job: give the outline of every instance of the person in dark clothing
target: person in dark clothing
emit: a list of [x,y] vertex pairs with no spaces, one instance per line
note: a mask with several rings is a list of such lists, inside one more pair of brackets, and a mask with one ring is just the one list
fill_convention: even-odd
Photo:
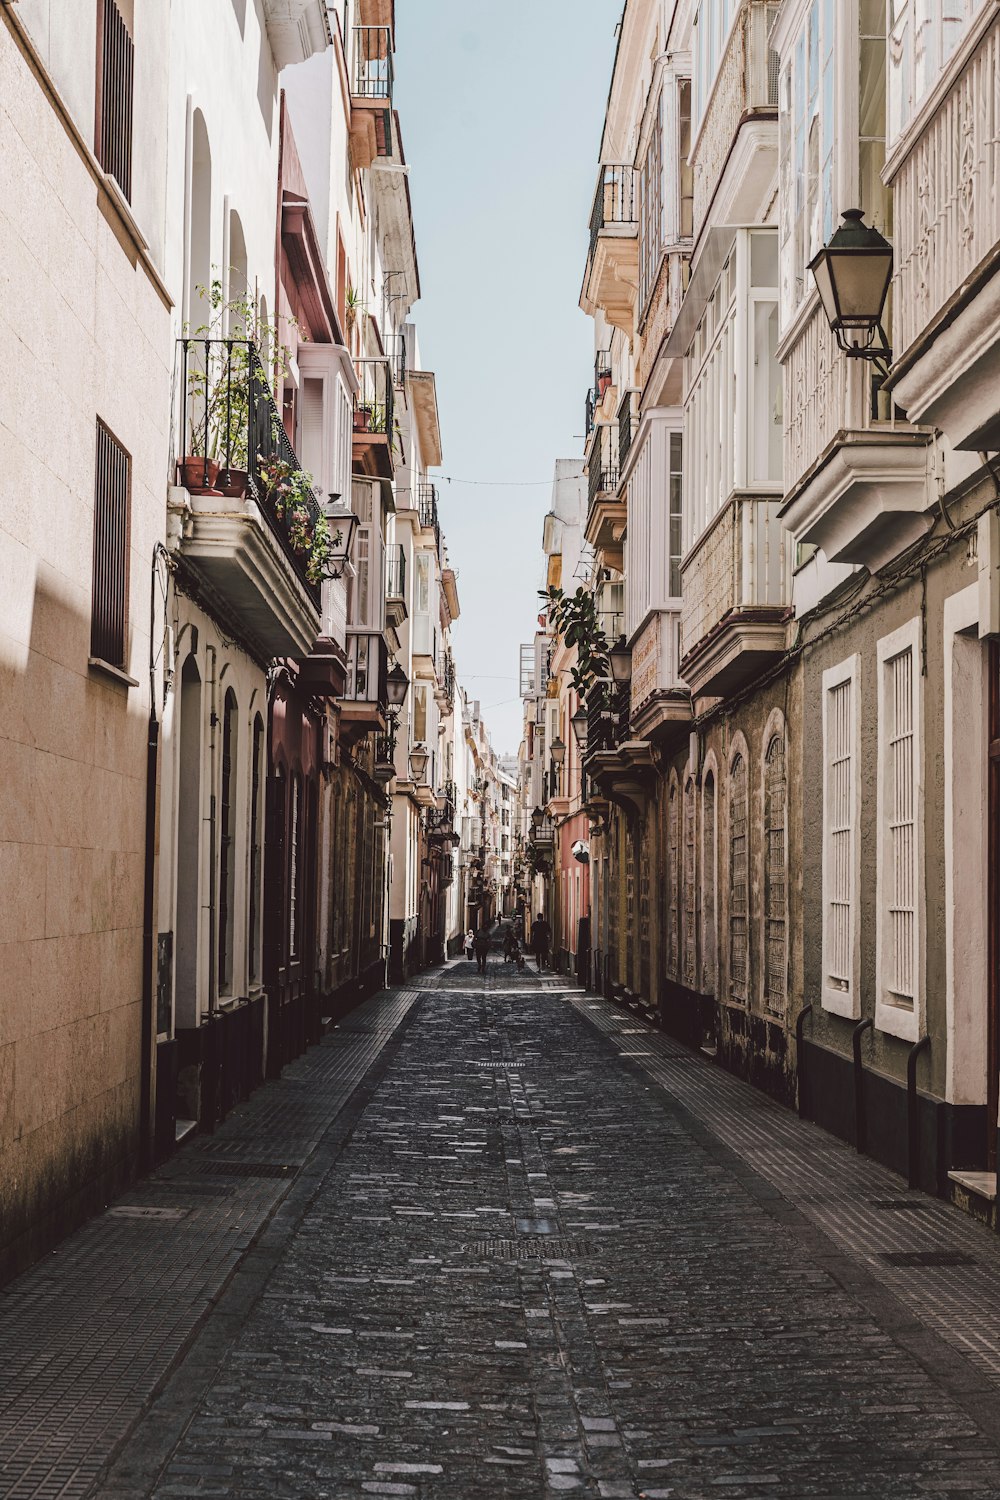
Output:
[[474,944],[477,963],[479,973],[486,974],[487,958],[491,944],[491,932],[489,926],[483,921],[475,933]]
[[504,933],[503,945],[504,963],[512,962],[516,962],[519,951],[519,947],[516,935],[513,926],[509,926]]
[[530,937],[531,948],[536,957],[537,967],[539,971],[548,966],[548,955],[551,938],[551,926],[540,912],[532,925]]

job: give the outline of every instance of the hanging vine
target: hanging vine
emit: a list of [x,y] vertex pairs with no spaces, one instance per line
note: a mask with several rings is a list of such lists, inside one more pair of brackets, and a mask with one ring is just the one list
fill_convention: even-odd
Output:
[[609,643],[599,620],[594,595],[582,585],[572,594],[566,594],[561,588],[553,587],[540,591],[540,596],[548,605],[549,618],[559,635],[568,647],[576,647],[577,655],[575,665],[569,669],[572,685],[582,697],[586,697],[598,680],[607,680],[610,676]]

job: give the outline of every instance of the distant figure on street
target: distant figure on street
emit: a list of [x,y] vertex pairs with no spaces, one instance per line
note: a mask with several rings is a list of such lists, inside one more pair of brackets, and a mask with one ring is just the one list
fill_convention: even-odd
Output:
[[463,941],[463,945],[465,956],[470,961],[474,955],[475,937],[473,930],[470,928],[467,932]]
[[512,962],[516,963],[519,952],[518,940],[512,925],[505,930],[503,942],[504,963]]
[[475,933],[474,942],[475,952],[479,973],[486,974],[487,958],[491,944],[491,931],[484,919]]
[[531,927],[530,940],[531,948],[536,957],[538,971],[548,966],[548,955],[551,938],[551,927],[543,914],[539,913]]

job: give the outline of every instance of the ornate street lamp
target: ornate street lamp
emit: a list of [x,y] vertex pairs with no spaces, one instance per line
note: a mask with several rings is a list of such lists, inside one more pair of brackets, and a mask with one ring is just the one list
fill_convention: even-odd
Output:
[[416,745],[409,751],[409,766],[412,777],[415,783],[423,783],[429,759],[429,752],[424,745]]
[[409,688],[409,680],[401,663],[397,662],[387,676],[386,684],[389,709],[399,711],[404,704]]
[[537,805],[530,818],[533,833],[536,837],[540,831],[544,820],[544,812],[540,806]]
[[557,767],[561,767],[565,760],[566,752],[566,746],[560,737],[556,737],[552,742],[550,746],[550,753],[552,760]]
[[351,558],[354,533],[359,524],[359,519],[347,503],[332,491],[329,495],[329,503],[324,509],[324,516],[331,535],[331,550],[329,555],[327,576],[332,579],[341,579]]
[[608,652],[613,680],[617,686],[628,682],[631,677],[631,670],[632,654],[623,634],[616,642]]
[[842,224],[809,264],[829,323],[839,346],[849,357],[869,359],[887,369],[892,354],[881,322],[892,274],[893,262],[892,246],[875,227],[864,224],[862,209],[844,210]]

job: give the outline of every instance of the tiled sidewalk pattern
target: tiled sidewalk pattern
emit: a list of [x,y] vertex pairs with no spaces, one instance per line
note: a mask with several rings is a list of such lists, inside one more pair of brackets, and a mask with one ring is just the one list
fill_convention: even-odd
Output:
[[290,1181],[415,1002],[414,992],[377,995],[316,1047],[236,1110],[212,1138],[200,1138],[64,1243],[58,1251],[0,1292],[0,1496],[25,1500],[29,1497],[82,1497],[92,1493],[97,1476],[216,1297],[258,1230],[288,1191]]
[[[683,1063],[661,1042],[599,1002],[584,1014],[613,1036],[621,1053],[648,1053],[616,1066],[607,1036],[576,1009],[594,1002],[548,990],[533,975],[516,982],[495,964],[485,984],[453,965],[444,974],[444,988],[427,983],[411,1028],[155,1487],[156,1499],[364,1500],[364,1496],[416,1496],[420,1500],[575,1494],[594,1498],[1000,1496],[1000,1457],[992,1441],[634,1067],[671,1067],[701,1077],[700,1111],[756,1098],[689,1053]],[[787,1123],[807,1172],[805,1187],[829,1185],[829,1162],[809,1168],[813,1152],[844,1150],[792,1118],[768,1113],[752,1122],[743,1145],[763,1153],[782,1150],[778,1123]],[[943,1211],[936,1239],[971,1236],[993,1254],[986,1236]],[[879,1193],[902,1196],[898,1181],[879,1175]]]
[[[606,1001],[577,992],[568,997],[573,1006],[617,1043],[618,1050],[701,1121],[724,1143],[777,1188],[842,1249],[859,1258],[910,1310],[974,1363],[994,1383],[1000,1385],[1000,1240],[951,1206],[918,1191],[909,1191],[897,1175],[855,1152],[813,1124],[803,1121],[759,1092]],[[884,1257],[935,1251],[968,1263],[936,1266],[898,1266]]]

